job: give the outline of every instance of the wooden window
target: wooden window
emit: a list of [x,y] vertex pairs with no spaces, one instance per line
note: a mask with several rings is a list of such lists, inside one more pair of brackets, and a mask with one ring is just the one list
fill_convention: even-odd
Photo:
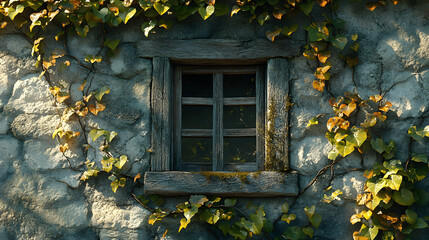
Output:
[[174,70],[174,108],[173,129],[174,133],[173,152],[173,169],[181,171],[242,171],[246,172],[264,170],[264,154],[265,90],[264,86],[265,80],[264,69],[260,66],[220,67],[177,66]]

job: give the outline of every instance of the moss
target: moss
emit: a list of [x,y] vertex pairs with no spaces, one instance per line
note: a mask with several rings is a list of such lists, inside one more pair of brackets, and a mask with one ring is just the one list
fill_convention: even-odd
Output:
[[243,183],[249,183],[247,179],[247,178],[249,175],[254,178],[258,178],[261,173],[261,171],[255,172],[216,172],[208,171],[205,171],[201,172],[197,172],[199,173],[204,176],[205,176],[208,181],[210,181],[213,177],[221,180],[225,180],[234,178],[238,178]]

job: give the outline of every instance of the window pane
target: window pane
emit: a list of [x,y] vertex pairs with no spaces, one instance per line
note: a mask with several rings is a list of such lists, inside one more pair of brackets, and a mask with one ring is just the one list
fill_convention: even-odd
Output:
[[182,128],[185,129],[211,129],[213,125],[213,116],[212,118],[213,113],[212,106],[193,106],[185,105],[187,106],[182,106]]
[[211,74],[183,74],[182,77],[182,96],[185,97],[210,97],[210,99],[213,95],[213,75]]
[[226,75],[225,73],[223,82],[224,88],[224,97],[254,97],[256,96],[255,91],[255,78],[256,80],[255,74],[237,75]]
[[182,162],[203,163],[212,163],[212,138],[187,138],[183,137],[182,140]]
[[224,114],[223,121],[224,129],[243,128],[255,128],[256,126],[256,106],[224,106]]
[[252,162],[256,162],[256,137],[239,137],[235,138],[224,138],[224,163],[239,163]]

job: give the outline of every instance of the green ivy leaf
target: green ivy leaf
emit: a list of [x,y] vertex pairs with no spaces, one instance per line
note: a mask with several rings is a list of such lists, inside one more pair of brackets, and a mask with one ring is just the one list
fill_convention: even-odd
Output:
[[426,154],[413,154],[412,158],[411,160],[415,162],[419,162],[428,163],[428,158]]
[[416,221],[418,217],[417,212],[416,214],[413,210],[409,209],[406,209],[405,214],[407,215],[405,215],[406,217],[405,218],[406,222],[412,225],[414,225],[414,224]]
[[8,12],[8,15],[11,20],[15,20],[13,19],[19,14],[23,12],[25,8],[23,5],[18,5],[17,4],[16,9],[12,7],[9,8],[7,12]]
[[260,14],[257,18],[257,20],[261,27],[262,25],[263,27],[264,22],[270,19],[270,14],[269,16],[268,12],[264,12]]
[[313,239],[314,231],[312,227],[303,227],[302,230],[302,232],[308,236],[312,239]]
[[399,191],[396,191],[394,192],[392,197],[395,201],[397,203],[404,206],[408,206],[412,205],[415,201],[413,194],[409,189],[403,188]]
[[300,5],[300,8],[303,13],[308,17],[311,12],[315,3],[314,1],[308,1],[307,3],[303,4]]
[[308,36],[310,41],[313,42],[319,41],[323,40],[323,34],[320,32],[319,31],[317,27],[307,27],[306,29],[308,32]]
[[416,229],[420,229],[427,228],[428,226],[428,224],[421,218],[417,218],[415,224],[414,222],[413,227]]
[[306,239],[306,235],[303,232],[301,228],[301,227],[296,226],[293,226],[289,227],[284,231],[283,236],[286,239],[295,240]]
[[317,125],[319,123],[317,117],[314,117],[308,121],[307,126],[308,127],[312,126],[313,125]]
[[310,218],[314,215],[315,211],[315,207],[314,205],[311,207],[305,207],[304,210],[308,218]]
[[427,132],[423,129],[417,129],[416,126],[415,126],[408,128],[408,132],[409,136],[411,136],[414,140],[419,141],[423,139],[423,137],[425,137],[429,132]]
[[374,240],[378,234],[379,230],[378,227],[374,226],[375,227],[369,228],[369,232],[370,238],[372,240]]
[[117,160],[114,165],[119,169],[123,169],[122,168],[126,163],[128,161],[127,156],[123,155],[121,155],[118,162]]
[[273,222],[271,222],[264,218],[263,223],[263,231],[267,233],[271,233],[273,231],[274,227],[272,223]]
[[224,205],[227,207],[233,207],[236,203],[237,199],[235,198],[231,198],[229,199],[225,199],[224,201]]
[[358,147],[359,147],[366,141],[367,137],[367,132],[362,129],[356,127],[352,127],[351,131],[353,132],[354,140],[355,138]]
[[171,5],[172,4],[166,3],[164,3],[160,1],[158,2],[153,3],[153,5],[155,9],[158,13],[158,14],[162,16],[165,13],[170,9]]
[[340,155],[344,157],[348,155],[353,152],[355,147],[353,143],[348,141],[341,141],[337,143],[336,144],[335,146]]
[[289,206],[287,202],[285,202],[281,207],[281,212],[286,214],[286,212],[287,214],[289,210]]
[[341,36],[337,36],[339,37],[334,38],[331,42],[333,46],[341,50],[343,50],[345,46],[346,46],[348,41],[346,37]]
[[149,34],[152,29],[156,27],[156,21],[152,21],[148,22],[144,22],[141,27],[143,32],[146,37],[148,37]]
[[366,185],[373,195],[377,195],[378,193],[382,189],[386,186],[386,179],[377,179],[376,182],[373,182],[370,180],[366,182]]
[[136,9],[134,8],[130,8],[127,14],[126,15],[125,19],[124,20],[124,24],[125,24],[135,15],[136,11]]
[[297,25],[299,24],[293,24],[289,26],[284,26],[281,31],[281,33],[287,36],[289,36],[297,30],[299,26]]
[[296,219],[296,215],[294,214],[288,214],[290,215],[286,214],[283,214],[281,218],[281,220],[287,222],[289,225],[290,223],[290,222]]
[[391,183],[390,181],[389,187],[393,190],[399,190],[403,179],[404,178],[400,175],[392,175],[390,176],[391,180]]
[[322,219],[322,216],[320,214],[316,213],[310,218],[309,219],[309,220],[313,226],[317,229],[321,223]]
[[192,195],[190,198],[190,203],[194,205],[194,204],[198,206],[199,207],[203,205],[204,203],[208,201],[208,198],[206,196],[202,195]]
[[371,139],[371,142],[370,142],[373,149],[377,151],[377,152],[381,154],[382,153],[385,151],[386,146],[382,139],[380,138],[375,139],[377,140]]
[[95,93],[95,95],[94,95],[97,100],[100,101],[102,100],[102,98],[105,94],[109,94],[110,92],[110,91],[109,87],[105,86],[103,87],[102,88],[97,90]]
[[95,143],[96,139],[97,139],[101,136],[103,136],[105,132],[105,130],[101,129],[94,129],[90,131],[89,135],[93,142],[94,141]]
[[205,20],[211,16],[215,11],[215,7],[212,5],[208,5],[205,7],[200,7],[198,10],[198,11],[200,15],[203,19],[204,20]]

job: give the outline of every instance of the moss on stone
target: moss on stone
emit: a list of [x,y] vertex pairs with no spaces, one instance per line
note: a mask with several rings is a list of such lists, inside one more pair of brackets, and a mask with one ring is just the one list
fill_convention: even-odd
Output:
[[208,171],[204,171],[202,172],[197,172],[199,173],[204,176],[205,176],[208,181],[210,181],[213,177],[217,178],[221,180],[225,180],[234,178],[238,178],[243,183],[249,183],[247,179],[247,178],[249,175],[254,178],[258,178],[261,173],[261,171],[255,172],[216,172]]

